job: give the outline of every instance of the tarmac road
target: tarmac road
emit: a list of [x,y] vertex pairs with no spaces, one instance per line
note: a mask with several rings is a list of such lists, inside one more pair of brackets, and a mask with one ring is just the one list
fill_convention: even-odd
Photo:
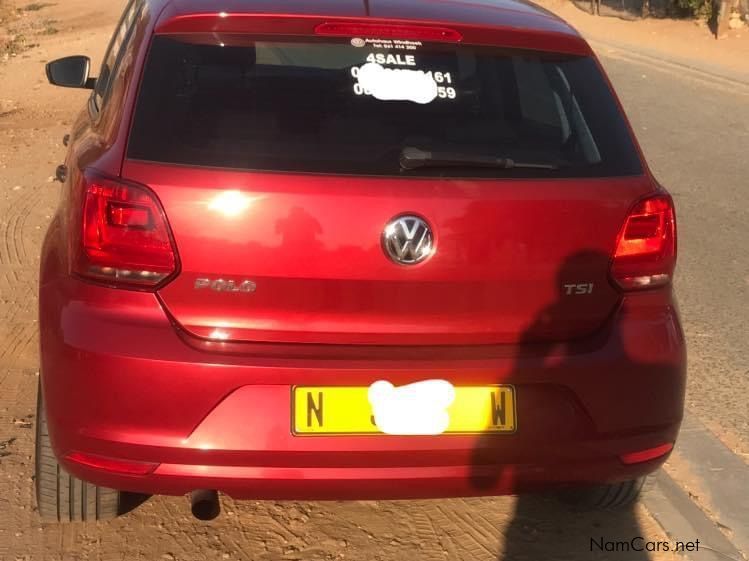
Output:
[[731,448],[749,458],[749,319],[749,115],[749,85],[724,80],[594,43],[626,109],[650,165],[659,180],[674,195],[679,233],[679,257],[676,286],[682,318],[688,342],[689,378],[687,401],[689,409],[711,427]]

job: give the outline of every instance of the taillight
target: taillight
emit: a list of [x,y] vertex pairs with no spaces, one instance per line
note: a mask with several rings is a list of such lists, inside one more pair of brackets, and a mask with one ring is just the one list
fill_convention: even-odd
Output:
[[369,23],[345,22],[326,22],[316,26],[315,31],[317,35],[325,36],[387,38],[409,40],[418,40],[434,42],[449,42],[456,43],[462,41],[463,37],[458,31],[444,27]]
[[618,238],[612,264],[611,273],[613,279],[623,290],[632,290],[652,288],[670,283],[676,263],[676,233],[675,214],[672,199],[667,195],[657,195],[640,201],[629,212]]
[[80,223],[79,238],[74,242],[72,271],[82,277],[125,286],[149,288],[157,286],[174,273],[177,268],[176,252],[173,246],[171,234],[162,208],[157,198],[147,187],[106,178],[94,173],[86,172],[82,214]]

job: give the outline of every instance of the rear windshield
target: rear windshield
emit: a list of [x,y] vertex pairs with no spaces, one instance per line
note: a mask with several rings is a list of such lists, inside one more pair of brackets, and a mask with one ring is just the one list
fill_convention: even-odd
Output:
[[[365,38],[305,40],[235,36],[195,35],[154,37],[142,83],[128,151],[128,158],[163,163],[252,170],[365,175],[475,177],[595,177],[641,174],[639,159],[622,116],[594,60],[584,57],[480,47]],[[429,165],[403,166],[403,154],[409,150],[423,159],[433,158]],[[491,164],[499,159],[529,166]]]

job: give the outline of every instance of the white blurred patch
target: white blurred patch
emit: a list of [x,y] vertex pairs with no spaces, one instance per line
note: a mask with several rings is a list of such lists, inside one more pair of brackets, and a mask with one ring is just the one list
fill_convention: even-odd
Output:
[[428,104],[438,97],[438,86],[434,78],[420,70],[398,69],[388,69],[377,63],[370,62],[360,67],[358,74],[358,80],[362,89],[380,101],[410,101],[421,104]]
[[452,384],[444,380],[425,380],[396,388],[388,381],[378,381],[371,385],[368,392],[368,397],[373,410],[375,423],[379,430],[389,435],[438,435],[446,431],[451,421],[447,409],[455,399],[455,390]]

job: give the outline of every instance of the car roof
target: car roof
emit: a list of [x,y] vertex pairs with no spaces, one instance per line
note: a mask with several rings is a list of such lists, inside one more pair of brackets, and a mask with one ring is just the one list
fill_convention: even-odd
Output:
[[482,27],[508,27],[544,33],[561,34],[579,38],[577,31],[560,18],[543,8],[525,0],[288,0],[149,0],[158,13],[168,6],[169,18],[221,12],[229,14],[245,13],[283,15],[325,16],[443,22]]

